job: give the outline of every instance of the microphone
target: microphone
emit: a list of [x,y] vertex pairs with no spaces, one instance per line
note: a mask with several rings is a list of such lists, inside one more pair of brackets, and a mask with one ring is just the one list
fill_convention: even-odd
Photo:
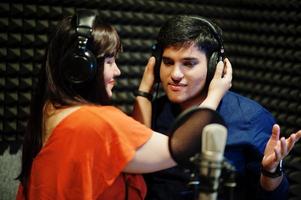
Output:
[[225,126],[218,124],[214,123],[205,126],[202,133],[202,145],[201,156],[199,162],[199,173],[200,177],[199,192],[199,200],[215,200],[217,199],[219,184],[219,180],[223,166],[224,152],[227,136],[227,130]]

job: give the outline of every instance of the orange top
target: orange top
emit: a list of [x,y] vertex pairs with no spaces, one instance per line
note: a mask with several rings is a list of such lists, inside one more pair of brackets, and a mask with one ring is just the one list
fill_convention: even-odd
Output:
[[[150,138],[152,131],[114,107],[110,106],[82,106],[81,108],[72,113],[61,121],[54,129],[45,145],[33,161],[32,166],[29,184],[29,199],[71,199],[90,200],[94,199],[111,200],[127,199],[131,200],[144,199],[146,192],[146,187],[141,175],[125,174],[121,172],[125,166],[133,157],[137,148],[143,144]],[[17,200],[24,199],[22,191],[22,185],[20,185],[17,196]]]

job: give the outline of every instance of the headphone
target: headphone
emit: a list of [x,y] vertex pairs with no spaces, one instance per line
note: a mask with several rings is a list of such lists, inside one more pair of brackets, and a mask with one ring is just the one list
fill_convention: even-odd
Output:
[[[219,48],[218,50],[213,52],[208,61],[207,78],[206,82],[209,84],[214,75],[216,66],[219,61],[223,61],[224,57],[224,48],[223,41],[219,33],[215,27],[211,22],[204,18],[193,16],[189,18],[195,19],[199,21],[204,25],[208,27],[211,33],[218,42],[219,44]],[[161,45],[157,43],[158,44],[153,45],[152,48],[152,56],[154,56],[156,60],[154,68],[154,72],[155,80],[156,82],[160,82],[160,67],[162,59],[163,49]]]
[[95,56],[87,47],[88,40],[92,37],[92,29],[94,21],[96,16],[94,12],[87,10],[78,10],[76,15],[73,17],[76,23],[75,28],[77,45],[75,49],[69,50],[63,58],[61,64],[62,74],[65,80],[72,84],[82,84],[94,78],[97,72],[97,61]]

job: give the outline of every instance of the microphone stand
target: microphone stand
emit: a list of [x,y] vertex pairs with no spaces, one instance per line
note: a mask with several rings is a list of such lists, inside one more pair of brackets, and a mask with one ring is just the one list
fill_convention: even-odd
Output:
[[[205,158],[199,154],[197,154],[189,160],[194,163],[196,167],[194,171],[190,175],[190,180],[188,184],[193,189],[194,193],[194,200],[217,200],[218,192],[221,187],[219,187],[220,183],[223,183],[222,186],[225,191],[226,196],[223,197],[228,200],[234,200],[234,190],[236,185],[235,177],[236,173],[235,167],[225,159],[221,162],[209,160]],[[202,173],[200,176],[200,169],[206,169],[206,173]],[[223,171],[222,175],[218,176],[215,174]]]
[[226,160],[224,160],[223,163],[224,168],[223,184],[225,192],[225,195],[228,196],[227,200],[234,200],[234,192],[236,185],[236,180],[235,182],[236,174],[236,170],[234,166]]

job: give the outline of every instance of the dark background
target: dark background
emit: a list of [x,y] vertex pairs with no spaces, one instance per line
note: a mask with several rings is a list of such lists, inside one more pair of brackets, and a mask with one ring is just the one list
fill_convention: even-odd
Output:
[[[32,87],[36,81],[36,76],[41,64],[48,38],[48,34],[56,23],[64,16],[71,15],[79,8],[87,8],[96,11],[106,21],[113,24],[117,29],[122,39],[124,51],[119,57],[118,63],[122,73],[115,88],[114,103],[127,113],[131,112],[133,101],[132,91],[137,88],[143,71],[160,26],[168,17],[178,14],[191,14],[206,17],[214,21],[223,29],[226,54],[230,59],[234,70],[234,77],[232,90],[257,101],[267,108],[273,115],[281,126],[283,136],[301,128],[301,105],[300,101],[301,61],[301,13],[300,0],[202,0],[175,0],[171,1],[141,0],[40,0],[36,1],[1,1],[0,7],[0,133],[0,199],[14,199],[17,183],[13,178],[17,176],[20,165],[20,152],[24,129],[29,111]],[[285,162],[286,170],[291,183],[290,192],[290,199],[301,199],[300,189],[301,177],[301,147],[299,142]]]

